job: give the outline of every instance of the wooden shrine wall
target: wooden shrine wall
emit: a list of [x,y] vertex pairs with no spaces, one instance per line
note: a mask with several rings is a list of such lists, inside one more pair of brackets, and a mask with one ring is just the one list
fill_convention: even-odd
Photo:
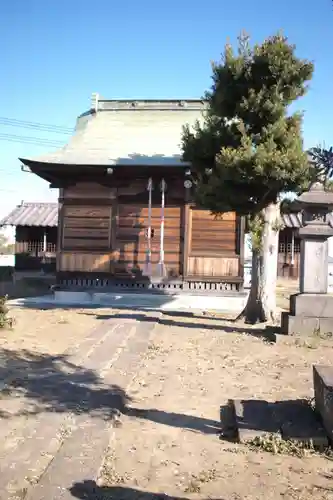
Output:
[[66,272],[109,272],[110,266],[111,231],[113,214],[112,207],[115,196],[113,191],[101,185],[92,183],[80,183],[75,186],[63,189],[60,193],[60,206],[59,221],[57,271]]
[[[119,185],[112,188],[93,183],[79,183],[75,186],[62,190],[60,197],[57,267],[58,272],[67,273],[105,273],[122,277],[129,275],[141,276],[144,268],[146,253],[145,230],[148,224],[148,215],[146,181],[137,180],[128,185]],[[240,220],[232,213],[225,214],[221,219],[216,220],[208,211],[191,208],[184,200],[184,194],[179,188],[170,189],[166,195],[164,248],[165,254],[165,264],[170,277],[184,276],[211,279],[222,277],[238,277],[242,275],[242,262]],[[153,198],[152,215],[152,271],[157,270],[160,247],[160,193],[157,191]]]
[[241,275],[242,271],[242,266],[241,219],[236,217],[235,213],[226,213],[217,218],[208,211],[194,208],[190,208],[188,227],[189,234],[188,251],[187,274],[190,276],[198,276],[206,278],[231,277],[237,277]]
[[[81,183],[71,188],[64,189],[62,193],[60,216],[59,240],[58,271],[62,272],[93,273],[107,273],[124,276],[129,275],[141,275],[144,268],[146,256],[146,243],[145,230],[148,224],[147,194],[145,181],[135,181],[129,186],[119,186],[113,189],[98,185],[86,184]],[[183,230],[182,225],[182,215],[183,209],[179,200],[172,199],[166,194],[164,243],[165,261],[169,276],[177,277],[181,273],[183,245],[181,235]],[[160,219],[161,215],[160,196],[158,192],[153,201],[151,217],[152,233],[152,267],[157,269],[160,247]]]
[[[118,271],[131,272],[131,270],[143,270],[145,262],[147,245],[146,241],[145,232],[148,221],[148,207],[143,205],[136,205],[124,204],[118,206],[117,219],[117,231],[116,235],[117,247],[116,254]],[[166,206],[164,216],[164,262],[170,277],[178,277],[181,273],[181,254],[182,250],[181,239],[182,226],[181,223],[181,206]],[[153,204],[151,214],[151,226],[152,230],[151,247],[152,253],[151,258],[152,268],[152,272],[157,271],[157,265],[159,261],[160,253],[160,230],[161,210],[160,206]]]

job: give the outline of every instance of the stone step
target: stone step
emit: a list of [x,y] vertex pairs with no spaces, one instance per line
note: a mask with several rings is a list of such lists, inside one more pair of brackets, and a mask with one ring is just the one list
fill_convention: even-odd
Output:
[[283,439],[297,441],[307,445],[322,449],[328,446],[328,439],[323,427],[315,411],[312,409],[307,400],[297,400],[270,402],[262,400],[233,400],[233,404],[235,417],[235,423],[238,434],[239,442],[246,443],[258,437],[263,437],[268,434],[279,433]]
[[[76,429],[64,442],[49,466],[47,470],[38,483],[29,489],[25,500],[66,500],[73,499],[69,489],[77,482],[84,481],[88,478],[96,480],[110,441],[110,432],[112,432],[113,419],[104,418],[100,415],[82,414],[76,420]],[[132,335],[126,348],[121,351],[118,358],[114,360],[109,370],[105,369],[103,376],[105,384],[118,384],[124,391],[131,382],[147,348],[150,335],[158,322],[156,317],[156,321],[140,322],[135,323],[135,331]],[[111,389],[109,405],[111,409],[114,405]]]
[[317,448],[324,450],[329,445],[327,435],[319,417],[309,404],[308,401],[301,401],[283,402],[283,406],[279,410],[280,426],[283,439],[297,441],[308,445],[312,445]]
[[257,437],[262,437],[267,434],[278,432],[279,428],[277,423],[273,417],[273,404],[262,400],[238,400],[233,400],[233,404],[235,415],[235,422],[238,434],[239,442],[242,443],[246,443]]

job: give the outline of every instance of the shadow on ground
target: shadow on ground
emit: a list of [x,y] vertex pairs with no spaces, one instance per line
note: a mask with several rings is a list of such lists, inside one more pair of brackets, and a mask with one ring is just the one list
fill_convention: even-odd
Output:
[[[18,351],[3,349],[0,352],[0,380],[5,381],[5,388],[1,391],[0,408],[0,418],[7,418],[20,415],[32,415],[44,412],[72,412],[76,414],[87,414],[100,418],[109,419],[121,414],[131,417],[147,420],[157,423],[190,430],[207,434],[220,433],[220,422],[194,416],[164,411],[156,409],[144,409],[129,407],[128,405],[132,400],[121,387],[114,385],[105,385],[95,371],[72,363],[66,355],[52,356],[45,354],[37,354],[26,350]],[[13,399],[21,396],[23,400],[23,408],[14,413],[6,410],[6,397]]]
[[[105,385],[95,371],[86,368],[72,363],[66,355],[53,356],[46,354],[40,354],[26,350],[15,351],[17,350],[0,349],[0,380],[6,384],[1,392],[2,396],[1,406],[5,406],[5,398],[24,396],[24,408],[16,414],[35,414],[46,411],[53,412],[72,412],[76,414],[88,413],[105,418],[111,418],[115,412],[124,408],[129,399],[124,390],[116,385]],[[1,418],[10,418],[14,414],[2,409],[0,413]]]
[[[188,497],[180,497],[170,496],[166,494],[147,492],[123,486],[98,486],[95,481],[89,480],[74,484],[70,489],[72,497],[82,500],[189,500]],[[209,500],[214,500],[211,496]],[[201,499],[205,500],[209,499]]]
[[123,411],[124,414],[130,417],[137,418],[177,428],[182,428],[188,430],[205,434],[219,434],[221,431],[221,423],[217,421],[194,416],[171,412],[167,412],[156,409],[143,409],[131,407],[126,407]]
[[[280,327],[272,326],[259,327],[257,326],[251,327],[237,323],[235,319],[228,319],[221,317],[208,316],[204,315],[199,315],[194,313],[178,312],[173,313],[163,311],[161,318],[159,320],[159,324],[169,326],[175,326],[193,329],[221,331],[227,333],[237,333],[250,335],[264,340],[270,343],[276,342],[276,337],[280,332]],[[106,314],[100,313],[96,314],[96,318],[104,321],[110,319],[132,319],[141,322],[149,322],[156,321],[154,318],[150,317],[143,313],[127,313],[122,313]],[[221,324],[205,323],[200,323],[196,322],[197,319],[201,319],[215,321],[221,321]],[[192,318],[194,322],[186,321],[181,321],[181,318]],[[91,315],[91,312],[82,312],[81,314]]]

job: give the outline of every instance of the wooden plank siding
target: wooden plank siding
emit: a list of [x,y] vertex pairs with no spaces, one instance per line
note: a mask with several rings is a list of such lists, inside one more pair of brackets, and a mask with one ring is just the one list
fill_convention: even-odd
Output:
[[[145,264],[147,245],[145,231],[148,226],[148,210],[147,206],[139,205],[123,205],[118,206],[117,225],[117,232],[116,236],[118,256],[118,266],[123,268],[124,271],[132,269],[137,270],[142,272]],[[175,277],[180,275],[181,245],[181,207],[173,206],[166,206],[164,216],[165,225],[164,234],[164,254],[165,263],[169,276]],[[151,241],[152,259],[153,266],[157,264],[159,260],[160,250],[160,236],[161,206],[152,206],[151,217],[152,237]]]
[[116,190],[106,186],[97,183],[91,182],[80,182],[75,185],[64,189],[62,195],[64,199],[67,203],[75,202],[77,201],[82,202],[89,204],[89,200],[97,200],[99,203],[103,200],[111,200],[115,198],[116,194]]
[[229,258],[231,257],[204,257],[192,256],[188,258],[188,272],[190,276],[213,277],[237,277],[239,274],[239,258],[237,257]]
[[241,275],[240,262],[238,221],[235,213],[229,212],[217,218],[208,211],[195,208],[190,209],[189,224],[189,252],[187,266],[187,270],[188,276],[197,276],[214,278],[223,277],[237,277]]
[[[145,180],[134,181],[127,186],[115,183],[112,187],[83,182],[61,190],[59,218],[59,249],[57,257],[57,270],[61,273],[106,273],[117,277],[134,276],[142,276],[145,266],[147,246],[146,231],[148,224],[148,197]],[[173,192],[171,180],[167,181],[168,187],[164,217],[165,226],[164,237],[164,258],[169,278],[185,277],[184,278],[203,277],[213,281],[219,278],[239,278],[243,273],[240,254],[241,240],[239,220],[234,213],[227,213],[217,219],[208,211],[195,208],[185,196],[181,197],[180,183],[176,184]],[[151,216],[152,238],[151,243],[153,276],[156,275],[160,252],[161,195],[156,181]]]
[[64,206],[62,240],[62,250],[78,250],[82,249],[93,250],[109,250],[111,246],[111,229],[112,207],[102,206],[103,207],[87,206]]
[[[145,231],[148,226],[148,209],[147,204],[135,204],[131,201],[134,194],[145,188],[145,183],[141,181],[127,187],[119,187],[119,193],[114,189],[93,185],[90,191],[89,186],[80,184],[63,190],[62,197],[63,207],[61,213],[61,249],[58,256],[58,271],[63,272],[105,272],[113,274],[142,274],[145,265],[147,245],[146,235]],[[179,276],[181,269],[182,238],[181,219],[181,206],[171,206],[168,197],[164,215],[165,221],[164,244],[166,268],[170,276]],[[152,208],[151,220],[153,232],[152,243],[152,259],[153,269],[157,267],[160,253],[160,235],[161,207],[155,202]],[[157,192],[154,198],[160,198]],[[114,196],[115,192],[121,196]],[[143,193],[146,198],[148,193]]]
[[61,251],[59,258],[59,268],[61,272],[98,273],[111,273],[111,264],[113,257],[113,253],[89,252],[78,252],[80,251],[71,252]]

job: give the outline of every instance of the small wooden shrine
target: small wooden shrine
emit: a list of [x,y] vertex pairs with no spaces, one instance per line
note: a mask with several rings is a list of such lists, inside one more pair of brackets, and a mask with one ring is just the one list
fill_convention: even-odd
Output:
[[11,226],[15,227],[15,271],[35,271],[54,272],[56,268],[56,248],[57,244],[58,204],[53,203],[23,202],[14,208],[9,214],[0,221],[0,227],[5,226]]
[[63,286],[147,288],[211,292],[238,291],[243,287],[244,221],[234,213],[227,213],[217,220],[206,210],[194,205],[191,199],[190,166],[182,162],[180,147],[182,128],[185,123],[192,124],[202,116],[206,102],[199,100],[104,100],[94,94],[91,109],[78,117],[75,133],[63,149],[37,158],[21,158],[22,163],[34,173],[59,189],[59,209],[57,271],[58,284]]

